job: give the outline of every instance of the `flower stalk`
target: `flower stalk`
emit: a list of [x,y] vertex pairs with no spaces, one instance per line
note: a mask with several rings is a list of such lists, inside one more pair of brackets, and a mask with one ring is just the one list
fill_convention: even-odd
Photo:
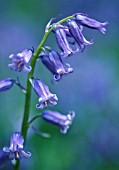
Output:
[[[53,29],[54,29],[57,24],[60,24],[68,20],[69,19],[74,18],[74,16],[71,16],[67,17],[59,21],[55,24],[52,25],[47,32],[46,31],[43,37],[41,42],[34,53],[32,58],[31,63],[32,70],[29,72],[27,80],[27,85],[25,99],[24,113],[22,122],[21,131],[22,136],[23,135],[24,139],[24,143],[25,145],[27,135],[27,131],[29,126],[27,125],[29,125],[28,122],[30,110],[31,93],[32,86],[29,80],[33,77],[36,63],[38,56],[42,50],[42,48],[49,35]],[[14,170],[19,170],[20,168],[20,161],[18,160],[14,166]]]
[[[55,105],[58,99],[54,95],[50,93],[49,88],[41,81],[37,79],[33,79],[36,62],[39,57],[43,57],[41,59],[42,61],[49,70],[56,76],[57,74],[60,76],[64,75],[64,73],[69,73],[73,71],[72,69],[71,71],[70,65],[64,65],[62,61],[56,52],[50,51],[48,54],[43,54],[43,56],[39,55],[44,48],[44,44],[46,41],[49,35],[52,31],[56,31],[58,28],[58,32],[55,34],[58,46],[62,52],[64,57],[68,57],[69,55],[74,53],[78,51],[78,47],[76,51],[72,51],[70,48],[69,43],[66,38],[68,36],[74,39],[73,43],[71,43],[72,45],[76,43],[78,44],[81,50],[82,51],[83,51],[86,45],[90,45],[94,43],[92,42],[93,41],[89,42],[83,37],[82,31],[82,27],[78,28],[80,27],[75,23],[77,22],[81,25],[88,27],[92,29],[96,29],[101,31],[104,34],[106,30],[105,27],[108,23],[108,22],[101,23],[88,17],[87,15],[84,15],[80,13],[76,13],[76,14],[67,17],[57,22],[52,24],[57,17],[50,20],[46,26],[44,35],[40,43],[35,52],[31,50],[31,51],[26,51],[26,50],[16,55],[11,54],[10,59],[14,61],[13,62],[12,67],[10,64],[10,69],[15,69],[16,71],[20,71],[25,68],[29,60],[27,57],[26,59],[26,53],[30,52],[29,55],[30,59],[31,58],[31,52],[32,52],[32,56],[30,68],[32,68],[30,72],[28,74],[27,82],[27,86],[25,96],[25,101],[24,112],[21,129],[21,133],[24,139],[24,144],[26,141],[28,128],[29,128],[31,123],[39,117],[39,115],[34,116],[29,122],[30,107],[31,95],[32,85],[39,97],[39,101],[41,104],[39,108],[43,109],[45,107],[46,103],[49,103]],[[46,111],[42,113],[42,115],[43,119],[50,123],[54,124],[60,127],[60,129],[61,133],[66,134],[67,130],[72,123],[73,119],[75,116],[75,112],[73,111],[67,115],[63,115],[55,111],[56,112],[50,111]],[[20,168],[20,160],[18,160],[14,166],[14,170],[19,170]],[[43,136],[47,136],[42,133],[32,126],[32,127],[36,133],[40,134]],[[68,21],[68,27],[65,27],[61,24],[65,22]],[[55,77],[55,80],[59,80],[61,78],[59,77]],[[12,84],[11,86],[7,86],[7,89],[11,88]],[[63,72],[61,72],[61,71],[63,67]],[[49,60],[46,58],[49,57]],[[45,58],[43,58],[44,56],[45,55]],[[21,57],[22,55],[22,58],[18,58]],[[18,60],[21,59],[20,61]]]

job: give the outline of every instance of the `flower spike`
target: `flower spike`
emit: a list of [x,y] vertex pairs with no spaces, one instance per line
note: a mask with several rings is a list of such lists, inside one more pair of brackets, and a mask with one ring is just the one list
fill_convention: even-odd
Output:
[[41,80],[32,78],[31,77],[30,81],[36,93],[39,97],[39,100],[40,104],[37,104],[36,107],[38,109],[42,109],[48,106],[48,105],[53,106],[57,104],[58,99],[56,95],[57,94],[52,94],[49,90],[48,86],[44,84]]
[[89,28],[94,29],[100,30],[104,35],[106,31],[106,30],[105,26],[109,24],[108,23],[107,21],[103,23],[100,22],[95,20],[88,17],[88,15],[80,13],[77,13],[73,15],[75,17],[75,21],[76,21],[80,24]]
[[68,20],[68,24],[69,30],[72,36],[80,47],[80,50],[83,51],[85,47],[85,46],[90,45],[94,44],[93,43],[91,39],[91,41],[87,41],[83,35],[82,32],[82,28],[80,29],[76,23],[76,22],[72,20]]
[[32,56],[32,52],[33,54],[32,50],[28,49],[25,50],[21,52],[16,54],[17,55],[11,54],[9,57],[9,59],[12,60],[12,64],[9,64],[8,66],[11,70],[15,70],[17,72],[21,72],[22,70],[26,72],[30,72],[31,71],[31,67],[29,66],[28,68],[26,65],[30,60]]
[[71,112],[67,115],[63,115],[58,112],[54,111],[46,110],[48,111],[43,112],[42,115],[43,119],[52,124],[56,125],[60,127],[60,131],[62,134],[66,134],[69,127],[72,123],[73,120],[75,116],[75,112],[73,111]]
[[11,136],[10,141],[10,147],[5,147],[3,148],[3,152],[8,154],[9,155],[9,159],[12,160],[18,160],[22,158],[29,158],[31,155],[31,153],[29,152],[26,153],[23,149],[24,138],[23,137],[19,132],[16,132]]
[[65,75],[73,72],[73,68],[70,68],[72,67],[68,64],[64,64],[62,60],[60,55],[55,51],[52,50],[52,51],[47,54],[41,54],[41,55],[40,57],[43,63],[54,75],[54,79],[57,81],[59,81],[63,75]]

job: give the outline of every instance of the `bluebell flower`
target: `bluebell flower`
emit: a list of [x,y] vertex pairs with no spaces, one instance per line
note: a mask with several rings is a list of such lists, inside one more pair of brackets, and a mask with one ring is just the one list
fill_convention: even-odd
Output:
[[52,51],[47,54],[41,54],[40,56],[43,63],[54,75],[54,79],[57,81],[60,80],[63,75],[66,75],[73,72],[73,68],[70,68],[72,67],[68,64],[66,63],[65,65],[63,62],[60,55],[55,51],[52,50]]
[[94,29],[100,30],[104,35],[106,30],[105,26],[109,24],[108,23],[107,21],[102,23],[93,19],[89,18],[88,15],[80,13],[76,13],[75,15],[74,13],[75,20],[80,24],[89,28]]
[[75,112],[73,111],[71,112],[67,115],[62,115],[61,113],[54,111],[46,110],[48,111],[44,111],[42,114],[43,119],[52,124],[56,125],[60,127],[60,131],[62,134],[66,134],[68,129],[69,129],[69,127],[72,123],[73,120],[75,116]]
[[15,82],[16,81],[10,78],[5,78],[7,79],[0,80],[0,92],[8,90],[13,87],[13,85]]
[[85,47],[85,46],[90,45],[94,44],[93,43],[91,39],[91,41],[87,41],[83,35],[82,33],[82,29],[79,28],[76,22],[72,20],[68,20],[68,26],[70,33],[75,40],[76,42],[79,46],[81,51],[83,51]]
[[18,160],[22,158],[29,158],[31,155],[31,153],[29,152],[26,153],[23,149],[24,138],[23,137],[19,132],[16,132],[11,136],[10,141],[10,145],[8,148],[7,146],[3,148],[3,152],[7,153],[9,155],[9,159],[11,160],[16,159],[14,160]]
[[39,100],[40,104],[37,104],[36,107],[38,109],[42,109],[48,106],[48,105],[53,106],[57,104],[58,99],[56,95],[57,94],[52,94],[49,90],[48,86],[44,84],[41,80],[32,78],[31,80],[30,78],[30,81],[36,93],[39,97]]
[[25,50],[21,52],[16,54],[17,55],[11,54],[9,57],[9,58],[12,62],[13,63],[8,65],[8,66],[11,70],[15,70],[17,72],[21,72],[22,70],[26,72],[30,72],[31,70],[31,66],[29,66],[27,67],[26,65],[30,60],[32,56],[32,50],[28,49],[25,49]]
[[6,91],[12,88],[15,83],[24,93],[26,93],[26,89],[21,85],[18,78],[16,79],[18,80],[14,80],[10,78],[6,78],[2,80],[0,80],[0,92],[5,91]]
[[54,30],[56,39],[58,46],[62,52],[61,55],[62,57],[66,57],[72,55],[70,54],[74,54],[79,51],[78,47],[74,52],[72,49],[69,44],[68,39],[67,41],[68,30],[66,29],[67,30],[60,28],[62,26],[59,25],[59,28],[55,28]]

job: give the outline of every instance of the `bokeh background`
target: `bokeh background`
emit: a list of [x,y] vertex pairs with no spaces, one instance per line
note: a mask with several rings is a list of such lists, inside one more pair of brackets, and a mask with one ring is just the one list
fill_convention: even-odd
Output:
[[[26,48],[30,48],[34,46],[35,50],[44,35],[44,28],[49,19],[58,15],[63,14],[58,18],[60,19],[77,12],[87,13],[91,17],[103,22],[107,21],[110,23],[108,27],[105,36],[98,31],[84,28],[84,34],[89,41],[92,37],[94,40],[94,45],[87,47],[83,53],[79,53],[74,56],[68,58],[65,62],[69,62],[74,69],[74,73],[64,77],[59,83],[51,84],[52,74],[44,67],[40,61],[37,63],[35,76],[41,79],[47,84],[48,84],[52,92],[56,93],[59,98],[58,105],[52,108],[47,109],[56,110],[66,115],[71,110],[75,110],[76,114],[76,117],[66,136],[61,135],[58,127],[48,124],[39,118],[33,125],[43,131],[51,134],[51,138],[47,139],[37,135],[30,129],[29,130],[25,150],[32,152],[32,157],[28,160],[23,160],[21,169],[32,170],[114,170],[119,170],[119,73],[119,21],[118,17],[119,7],[119,1],[115,0],[111,1],[107,0],[64,0],[60,1],[54,0],[4,0],[0,0],[0,80],[8,77],[15,78],[18,76],[22,84],[26,86],[27,73],[14,73],[14,71],[9,70],[7,66],[10,62],[8,56],[12,53],[16,53]],[[0,148],[9,145],[9,138],[14,131],[20,131],[24,107],[24,94],[15,86],[9,91],[0,93]],[[31,104],[31,117],[40,112],[34,108],[39,99],[38,98],[33,90]],[[53,34],[52,33],[45,44],[48,45],[58,51],[58,48]],[[0,169],[7,170],[12,170],[12,166],[9,164]]]

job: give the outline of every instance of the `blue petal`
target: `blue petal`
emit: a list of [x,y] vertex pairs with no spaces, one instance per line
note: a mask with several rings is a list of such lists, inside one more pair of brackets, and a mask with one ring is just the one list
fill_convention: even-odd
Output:
[[26,153],[24,150],[20,150],[19,153],[20,158],[27,158],[31,157],[31,153],[29,152]]
[[16,81],[9,78],[5,78],[7,79],[0,80],[0,92],[3,91],[9,90],[13,85],[15,82]]
[[3,147],[3,151],[7,153],[9,153],[10,152],[9,147]]
[[32,51],[28,49],[27,49],[23,51],[22,54],[24,58],[26,64],[27,63],[30,61],[30,60],[32,56]]
[[15,159],[15,152],[10,152],[9,155],[9,159],[11,160]]
[[29,73],[32,69],[32,67],[30,66],[28,67],[24,65],[23,70],[25,72]]

